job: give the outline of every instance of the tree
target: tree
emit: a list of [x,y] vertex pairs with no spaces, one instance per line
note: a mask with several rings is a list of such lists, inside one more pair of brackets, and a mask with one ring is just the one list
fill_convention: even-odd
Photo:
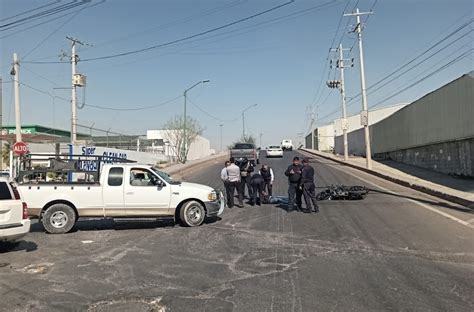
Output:
[[2,158],[4,163],[8,165],[10,163],[10,159],[11,143],[7,141],[8,142],[5,142],[2,148]]
[[176,157],[178,162],[182,163],[186,163],[189,151],[189,148],[198,136],[202,134],[204,130],[196,120],[188,116],[187,115],[186,122],[186,132],[183,131],[184,127],[184,119],[182,115],[178,115],[169,120],[164,126],[163,128],[165,132],[164,137],[169,143],[171,149]]

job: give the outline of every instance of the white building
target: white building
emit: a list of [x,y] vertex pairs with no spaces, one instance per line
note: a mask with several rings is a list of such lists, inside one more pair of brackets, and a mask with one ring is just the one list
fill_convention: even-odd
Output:
[[[158,144],[152,144],[152,147],[150,147],[150,152],[161,152],[170,157],[176,157],[176,149],[170,145],[169,130],[147,130],[147,140],[156,140]],[[210,155],[215,154],[215,150],[211,149],[209,140],[201,136],[197,136],[194,142],[189,146],[188,160],[194,160],[202,158]]]

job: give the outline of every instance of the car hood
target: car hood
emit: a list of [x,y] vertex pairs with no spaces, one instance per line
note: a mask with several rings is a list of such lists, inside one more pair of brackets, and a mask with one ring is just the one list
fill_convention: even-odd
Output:
[[208,186],[201,184],[186,182],[182,182],[178,185],[172,185],[173,189],[178,190],[185,191],[183,190],[201,191],[206,193],[207,194],[213,191],[214,189]]

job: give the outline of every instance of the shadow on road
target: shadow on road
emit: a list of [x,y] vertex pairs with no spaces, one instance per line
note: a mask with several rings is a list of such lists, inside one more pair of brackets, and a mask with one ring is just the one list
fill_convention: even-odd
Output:
[[388,192],[380,190],[372,189],[368,190],[372,193],[377,193],[391,196],[401,198],[410,199],[419,202],[423,203],[440,207],[442,207],[459,211],[471,214],[474,214],[474,211],[471,209],[466,207],[466,208],[461,207],[452,205],[448,203],[434,201],[423,199],[418,198],[410,196]]
[[38,248],[37,244],[33,242],[27,241],[19,241],[15,242],[0,242],[0,254],[8,252],[16,252],[21,251],[32,252],[37,250]]
[[[91,231],[114,230],[119,230],[117,231],[125,230],[148,229],[173,227],[176,225],[173,219],[169,218],[164,218],[162,219],[147,219],[143,220],[137,219],[138,220],[102,219],[89,219],[79,220],[69,233],[74,233],[80,231]],[[45,232],[45,230],[41,223],[32,224],[30,232]],[[213,217],[211,218],[206,218],[203,224],[212,224],[221,220],[223,220],[219,217]]]

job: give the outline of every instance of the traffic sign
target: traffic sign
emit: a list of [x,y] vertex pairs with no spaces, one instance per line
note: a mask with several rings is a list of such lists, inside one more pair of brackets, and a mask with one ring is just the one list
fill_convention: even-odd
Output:
[[25,154],[28,153],[28,148],[26,144],[27,143],[21,142],[16,142],[13,146],[13,150],[15,153],[16,154],[20,156]]

